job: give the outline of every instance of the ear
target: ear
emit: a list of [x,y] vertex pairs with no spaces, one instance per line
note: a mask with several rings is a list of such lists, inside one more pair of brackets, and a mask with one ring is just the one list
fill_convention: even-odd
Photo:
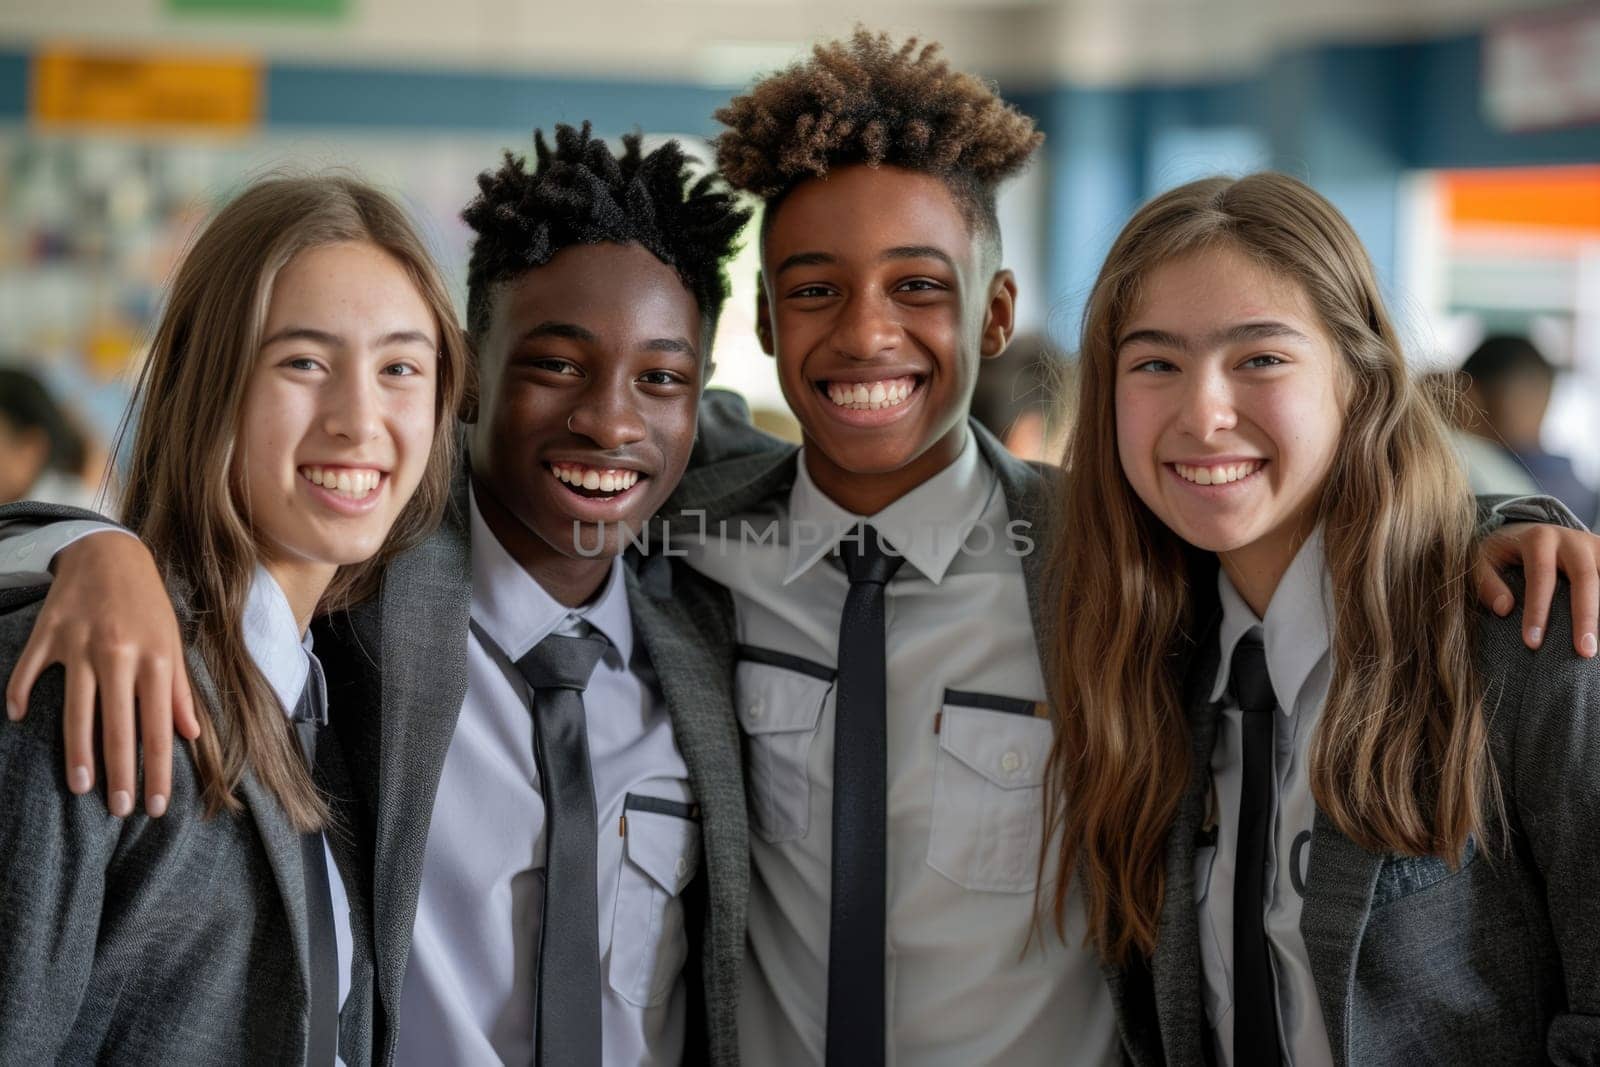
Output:
[[991,281],[979,351],[981,357],[987,359],[998,357],[1005,349],[1015,331],[1015,313],[1017,294],[1017,286],[1013,273],[1007,269],[1001,269]]
[[756,332],[762,350],[767,356],[775,355],[775,348],[771,310],[763,275],[758,272],[756,294]]

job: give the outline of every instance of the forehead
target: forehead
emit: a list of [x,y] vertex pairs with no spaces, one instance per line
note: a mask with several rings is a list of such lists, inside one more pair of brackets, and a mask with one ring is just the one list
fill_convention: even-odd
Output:
[[913,245],[939,248],[959,263],[976,262],[975,239],[955,192],[938,176],[897,167],[857,165],[837,168],[824,177],[810,179],[794,187],[779,204],[765,231],[762,257],[769,267],[798,252],[824,252],[845,262],[874,260],[885,249]]
[[1236,248],[1224,245],[1193,251],[1161,263],[1144,275],[1125,327],[1159,328],[1179,333],[1198,333],[1251,320],[1273,320],[1291,323],[1307,331],[1320,330],[1320,318],[1301,284]]
[[268,334],[277,326],[343,322],[366,325],[386,331],[398,328],[402,319],[406,328],[433,333],[433,313],[404,265],[389,252],[365,241],[346,241],[315,246],[298,252],[278,273],[273,282],[266,324]]
[[639,244],[604,244],[568,246],[545,263],[498,285],[495,295],[490,336],[505,336],[510,344],[524,331],[545,322],[561,322],[583,327],[610,344],[626,346],[635,341],[678,336],[697,343],[702,320],[695,298],[675,271]]

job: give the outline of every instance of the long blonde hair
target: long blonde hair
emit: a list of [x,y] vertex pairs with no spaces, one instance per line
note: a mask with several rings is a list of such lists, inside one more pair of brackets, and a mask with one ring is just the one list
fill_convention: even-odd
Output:
[[422,480],[373,559],[338,570],[318,609],[352,603],[374,594],[386,561],[420,541],[435,527],[448,501],[456,441],[456,415],[470,363],[446,285],[404,211],[382,193],[347,176],[272,178],[250,186],[222,209],[204,229],[178,269],[135,390],[128,425],[133,427],[122,519],[150,547],[169,586],[185,598],[191,639],[215,683],[217,706],[205,708],[204,729],[193,750],[206,814],[241,808],[236,790],[247,769],[278,799],[296,830],[322,827],[327,814],[301,758],[290,725],[247,650],[241,622],[259,551],[233,465],[245,398],[278,273],[301,251],[327,244],[355,240],[376,245],[400,262],[435,317],[440,340],[433,446]]
[[1342,357],[1348,395],[1340,446],[1317,507],[1335,599],[1331,688],[1310,751],[1310,780],[1316,804],[1342,833],[1366,849],[1456,859],[1470,834],[1481,830],[1492,783],[1480,686],[1474,671],[1469,575],[1474,529],[1474,506],[1435,406],[1408,375],[1368,257],[1347,221],[1322,196],[1289,176],[1265,172],[1240,179],[1202,179],[1159,196],[1135,214],[1114,243],[1088,301],[1080,352],[1078,416],[1066,456],[1067,474],[1050,564],[1059,599],[1052,617],[1051,685],[1057,736],[1047,773],[1047,823],[1062,834],[1060,851],[1042,860],[1057,871],[1053,916],[1059,933],[1072,875],[1081,878],[1091,944],[1109,962],[1153,952],[1165,889],[1166,836],[1189,785],[1191,752],[1183,675],[1215,610],[1215,557],[1186,545],[1144,505],[1124,476],[1118,456],[1115,402],[1116,345],[1154,267],[1213,246],[1235,249],[1303,288]]

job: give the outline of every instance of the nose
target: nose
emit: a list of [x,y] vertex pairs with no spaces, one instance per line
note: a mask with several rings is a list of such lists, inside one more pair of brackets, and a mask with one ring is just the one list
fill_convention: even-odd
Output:
[[1185,376],[1179,427],[1184,433],[1200,441],[1208,441],[1216,432],[1233,429],[1238,423],[1234,388],[1221,368],[1204,367],[1195,369]]
[[835,323],[832,338],[834,348],[841,354],[857,360],[869,360],[894,351],[898,346],[901,336],[901,326],[887,297],[874,291],[865,291],[848,298]]
[[643,440],[646,434],[645,419],[639,405],[639,395],[630,375],[620,374],[598,378],[579,395],[567,421],[569,431],[589,439],[602,449],[609,451],[619,449]]
[[348,369],[337,374],[331,388],[323,391],[323,428],[329,435],[343,438],[355,444],[360,444],[373,440],[381,434],[383,427],[383,409],[380,384],[369,375]]

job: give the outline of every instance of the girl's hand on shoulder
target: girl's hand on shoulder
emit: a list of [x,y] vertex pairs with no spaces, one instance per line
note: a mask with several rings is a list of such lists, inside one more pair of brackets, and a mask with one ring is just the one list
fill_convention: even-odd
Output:
[[98,699],[109,811],[120,817],[133,812],[140,744],[143,749],[145,811],[152,816],[164,815],[171,792],[171,750],[174,730],[191,740],[199,736],[200,728],[184,663],[184,649],[176,617],[151,553],[139,540],[120,530],[88,535],[60,552],[52,565],[55,576],[32,633],[10,676],[5,693],[8,717],[19,721],[26,713],[33,686],[45,669],[58,662],[65,670],[64,728],[67,785],[74,794],[86,794],[94,785],[95,763],[94,727]]
[[1543,523],[1511,523],[1482,540],[1473,573],[1481,602],[1503,618],[1515,606],[1512,593],[1498,572],[1499,567],[1519,564],[1525,572],[1525,598],[1522,627],[1525,644],[1534,650],[1542,646],[1558,576],[1565,574],[1571,589],[1572,629],[1576,654],[1587,659],[1596,656],[1600,632],[1600,535]]

